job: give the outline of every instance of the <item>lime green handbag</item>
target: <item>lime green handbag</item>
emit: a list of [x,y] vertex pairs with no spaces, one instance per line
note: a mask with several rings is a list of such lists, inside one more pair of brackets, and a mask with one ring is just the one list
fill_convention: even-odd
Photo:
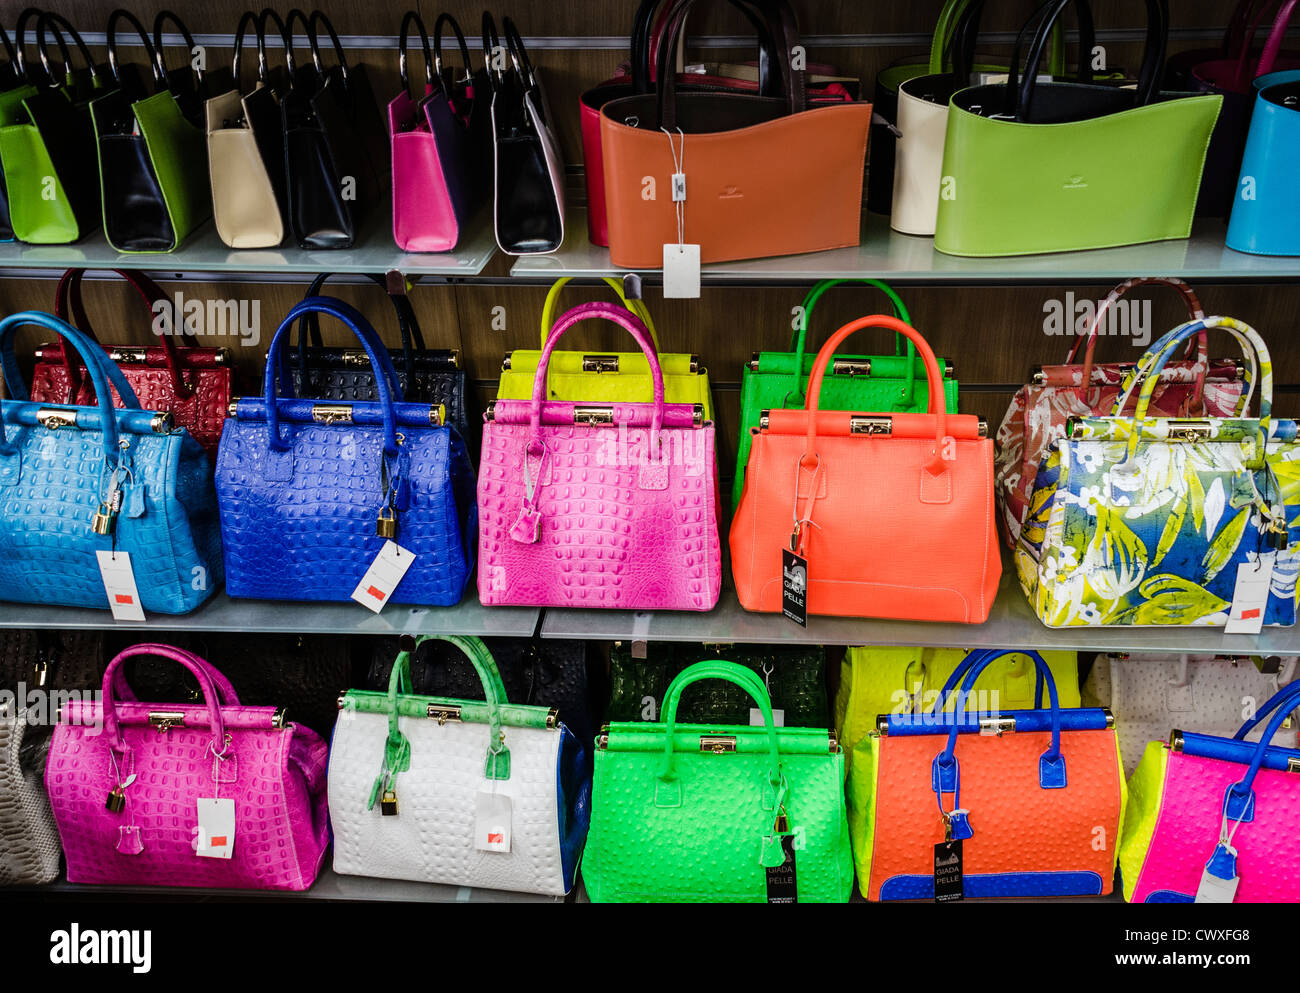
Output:
[[[552,400],[590,403],[649,402],[653,395],[652,377],[645,356],[641,351],[597,354],[566,350],[555,350],[548,365],[548,398]],[[704,420],[714,419],[708,374],[696,355],[676,353],[659,353],[663,374],[666,403],[702,405]],[[505,356],[497,395],[499,399],[530,399],[541,350],[517,349]],[[659,343],[653,322],[643,301],[627,299],[620,280],[605,276],[605,281],[618,296],[623,305],[644,322],[658,351]],[[541,318],[541,342],[543,349],[550,333],[559,292],[570,280],[566,277],[556,281],[548,293]]]
[[[666,694],[661,723],[619,723],[608,725],[597,739],[591,825],[582,869],[589,897],[595,902],[847,902],[853,879],[844,790],[844,755],[828,730],[774,727],[769,697],[759,677],[745,667],[715,659],[694,664],[673,681]],[[761,710],[765,726],[679,725],[675,717],[683,689],[706,679],[723,679],[743,687]]]
[[[791,345],[792,352],[756,352],[741,375],[741,416],[737,447],[737,460],[732,492],[733,509],[740,502],[754,428],[758,429],[763,411],[771,409],[802,409],[805,403],[805,392],[817,351],[806,352],[807,329],[816,303],[827,290],[847,283],[875,286],[890,298],[896,318],[910,324],[910,314],[894,290],[879,280],[866,278],[824,280],[814,285],[802,303]],[[895,334],[895,353],[887,356],[835,355],[823,381],[819,409],[868,413],[927,412],[929,394],[925,366],[909,339]],[[957,413],[959,388],[951,365],[941,357],[947,412]]]

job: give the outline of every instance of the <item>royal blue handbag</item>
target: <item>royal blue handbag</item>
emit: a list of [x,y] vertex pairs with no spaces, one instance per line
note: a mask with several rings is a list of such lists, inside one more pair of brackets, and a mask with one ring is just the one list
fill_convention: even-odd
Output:
[[[222,561],[216,502],[203,449],[184,429],[175,429],[170,414],[144,410],[120,370],[97,343],[55,316],[28,310],[0,320],[0,366],[10,399],[0,401],[0,600],[101,608],[110,607],[96,552],[105,551],[128,554],[142,608],[151,612],[182,615],[200,606],[222,583]],[[75,347],[87,369],[97,402],[95,406],[34,403],[19,374],[13,343],[16,331],[29,325],[55,332]],[[114,409],[111,391],[116,391],[125,409]]]
[[[446,421],[443,406],[403,402],[395,370],[378,335],[359,312],[341,300],[320,296],[303,299],[278,326],[267,353],[263,397],[239,399],[224,427],[215,472],[229,596],[278,600],[347,601],[390,538],[415,558],[385,602],[444,606],[459,603],[471,573],[477,538],[476,481],[463,439]],[[281,359],[292,328],[304,314],[328,315],[345,324],[360,341],[374,369],[378,400],[343,403],[294,398],[290,369]]]
[[1300,155],[1300,71],[1289,70],[1270,74],[1256,80],[1256,95],[1241,171],[1232,207],[1226,242],[1228,247],[1244,253],[1284,256],[1300,256],[1300,184],[1296,182],[1295,167]]

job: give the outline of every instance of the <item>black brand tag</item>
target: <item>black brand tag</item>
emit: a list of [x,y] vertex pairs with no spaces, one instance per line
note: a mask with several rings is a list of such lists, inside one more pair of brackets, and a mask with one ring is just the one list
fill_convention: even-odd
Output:
[[936,844],[934,848],[934,900],[939,903],[960,901],[964,899],[962,841],[957,839]]
[[797,890],[794,845],[793,835],[783,835],[780,840],[785,859],[780,866],[766,868],[767,902],[771,904],[788,904],[797,903]]
[[807,623],[806,593],[807,589],[807,560],[788,549],[783,549],[782,559],[783,567],[782,585],[783,595],[783,615],[806,629]]

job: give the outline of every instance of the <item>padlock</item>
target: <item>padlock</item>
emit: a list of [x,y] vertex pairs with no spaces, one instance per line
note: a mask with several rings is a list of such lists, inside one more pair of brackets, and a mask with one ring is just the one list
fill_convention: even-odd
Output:
[[785,834],[789,833],[788,818],[783,808],[776,818],[774,830],[776,834]]
[[125,807],[125,796],[123,791],[120,786],[111,790],[107,797],[105,807],[109,812],[117,814],[122,812]]
[[398,813],[398,804],[396,795],[394,790],[388,789],[383,792],[381,798],[381,814],[384,816],[396,816]]
[[106,536],[112,534],[115,526],[116,512],[107,504],[101,504],[92,521],[92,529],[93,533]]
[[387,539],[396,539],[398,532],[397,512],[390,507],[386,507],[381,510],[376,523],[376,533],[379,537]]

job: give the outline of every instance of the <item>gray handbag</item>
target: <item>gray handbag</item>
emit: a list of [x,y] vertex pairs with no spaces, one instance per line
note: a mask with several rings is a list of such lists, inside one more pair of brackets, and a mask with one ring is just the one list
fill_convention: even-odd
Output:
[[0,886],[45,884],[57,878],[60,869],[61,847],[43,784],[43,771],[50,738],[49,728],[29,726],[26,710],[18,710],[13,702],[6,701],[6,707],[0,707]]

